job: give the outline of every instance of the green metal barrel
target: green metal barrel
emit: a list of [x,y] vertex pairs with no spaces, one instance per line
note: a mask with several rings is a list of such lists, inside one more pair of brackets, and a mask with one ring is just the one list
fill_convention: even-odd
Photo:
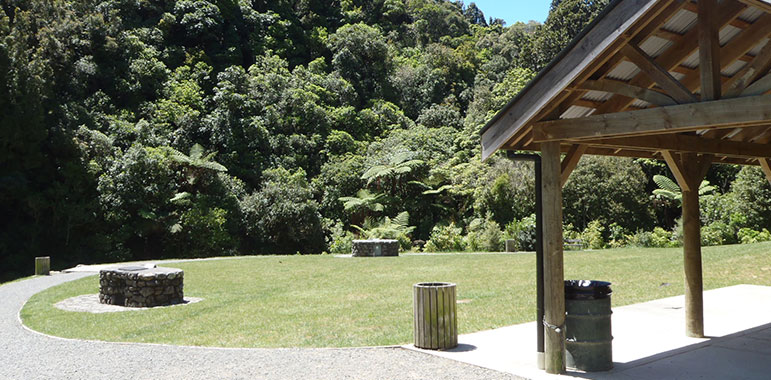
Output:
[[566,366],[586,371],[603,371],[610,370],[613,366],[612,355],[611,312],[610,284],[606,282],[591,281],[571,281],[570,285],[566,280]]

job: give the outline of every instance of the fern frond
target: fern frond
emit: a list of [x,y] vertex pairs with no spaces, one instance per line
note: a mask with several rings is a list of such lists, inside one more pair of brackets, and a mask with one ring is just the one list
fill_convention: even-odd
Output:
[[675,193],[668,190],[662,189],[655,189],[654,191],[653,189],[653,194],[663,198],[675,200],[679,200],[682,198],[682,194],[678,192],[679,193]]
[[703,180],[700,185],[699,188],[699,195],[706,195],[713,192],[716,188],[715,186],[710,185],[710,182],[706,180]]
[[194,160],[199,160],[203,158],[204,148],[200,144],[196,143],[190,148],[190,152],[189,157]]
[[394,223],[400,226],[404,226],[405,227],[409,225],[409,214],[407,211],[403,211],[393,218],[393,223]]
[[669,191],[675,193],[681,192],[680,187],[671,179],[665,176],[659,175],[654,175],[653,180],[661,189]]
[[421,194],[426,195],[434,195],[439,194],[443,192],[452,188],[454,186],[450,185],[444,185],[440,187],[441,188],[430,190],[425,191]]

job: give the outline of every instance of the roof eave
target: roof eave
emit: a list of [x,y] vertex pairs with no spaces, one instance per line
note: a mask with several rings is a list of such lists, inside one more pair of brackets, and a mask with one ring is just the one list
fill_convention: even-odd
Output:
[[616,41],[620,41],[633,25],[661,0],[614,0],[564,49],[513,99],[485,125],[481,132],[482,152],[482,159],[486,160],[532,120],[547,103],[556,97],[606,50],[612,47]]

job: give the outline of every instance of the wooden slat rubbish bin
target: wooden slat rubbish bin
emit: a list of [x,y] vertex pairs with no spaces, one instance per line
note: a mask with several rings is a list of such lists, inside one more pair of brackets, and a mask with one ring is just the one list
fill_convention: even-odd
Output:
[[50,256],[44,257],[35,257],[35,275],[50,275]]
[[450,349],[457,346],[456,285],[452,283],[435,282],[437,283],[418,283],[413,286],[414,302],[414,345],[419,348],[430,349]]

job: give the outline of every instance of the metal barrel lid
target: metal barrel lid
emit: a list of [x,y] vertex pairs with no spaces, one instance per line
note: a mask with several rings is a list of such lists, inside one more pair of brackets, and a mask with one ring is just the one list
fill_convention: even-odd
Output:
[[600,299],[608,297],[612,292],[610,287],[611,283],[606,281],[586,280],[565,280],[565,294],[567,299],[580,300]]

